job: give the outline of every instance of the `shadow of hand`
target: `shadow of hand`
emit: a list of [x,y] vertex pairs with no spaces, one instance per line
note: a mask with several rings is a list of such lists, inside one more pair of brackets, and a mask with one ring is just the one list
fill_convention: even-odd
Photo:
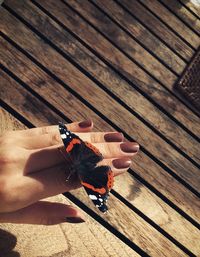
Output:
[[7,231],[0,229],[0,257],[18,257],[21,255],[17,252],[13,251],[14,247],[15,247],[17,242],[17,238],[14,235]]

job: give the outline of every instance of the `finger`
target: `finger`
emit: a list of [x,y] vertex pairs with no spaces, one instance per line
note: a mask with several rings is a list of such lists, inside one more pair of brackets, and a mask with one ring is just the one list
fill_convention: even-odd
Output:
[[[47,126],[35,128],[23,130],[9,132],[9,134],[17,135],[22,136],[27,136],[29,137],[53,133],[57,130],[58,130],[58,125],[50,125],[52,126]],[[90,120],[86,120],[79,122],[75,122],[66,124],[66,125],[68,128],[70,130],[74,132],[84,132],[92,129],[93,127],[93,122]]]
[[44,201],[40,201],[38,202],[33,204],[29,206],[19,210],[13,212],[5,213],[1,213],[0,216],[0,222],[3,223],[11,223],[28,224],[51,225],[53,225],[65,222],[74,223],[81,223],[85,221],[85,218],[83,214],[78,210],[70,205],[66,205],[61,203],[56,203]]
[[[60,144],[62,144],[62,140],[57,126],[57,128],[55,132],[41,135],[38,135],[31,138],[29,137],[25,137],[21,139],[20,144],[23,147],[27,149],[35,149],[44,148],[55,145]],[[83,141],[92,142],[90,143],[110,142],[122,142],[124,138],[122,133],[114,132],[107,132],[109,133],[103,132],[90,132],[88,133],[76,133]]]
[[[69,175],[69,170],[66,164],[62,164],[44,170],[39,172],[32,173],[27,176],[23,176],[13,175],[7,182],[6,188],[4,194],[1,195],[4,199],[4,205],[0,207],[0,212],[9,212],[17,210],[25,207],[38,201],[39,200],[62,193],[79,188],[81,184],[77,174],[75,173],[71,175],[68,181],[66,181]],[[118,164],[119,170],[120,171],[116,171],[117,167],[112,160],[104,160],[104,165],[110,165],[114,173],[114,176],[119,175],[122,171]]]
[[[63,146],[59,145],[55,146],[49,147],[42,149],[31,150],[27,151],[26,161],[27,160],[28,160],[26,163],[25,170],[24,170],[26,174],[30,172],[33,172],[48,168],[49,167],[54,166],[60,163],[63,163],[65,160],[62,155],[58,149],[58,148],[63,149],[63,154],[65,154],[65,151]],[[115,142],[117,143],[99,143],[93,144],[101,153],[105,159],[116,158],[129,157],[133,156],[137,153],[139,149],[139,145],[137,143],[133,142],[125,142],[121,143]]]
[[104,165],[109,166],[110,166],[111,170],[114,172],[114,176],[117,176],[127,171],[130,166],[132,162],[130,158],[121,158],[117,159],[103,159],[100,163],[99,161],[98,166]]

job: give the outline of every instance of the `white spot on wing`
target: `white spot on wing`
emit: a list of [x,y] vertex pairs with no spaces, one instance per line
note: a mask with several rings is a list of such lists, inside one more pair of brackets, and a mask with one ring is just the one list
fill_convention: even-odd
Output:
[[93,200],[97,200],[97,197],[94,195],[89,195],[90,199]]
[[67,137],[65,134],[61,134],[61,138],[64,139],[68,138]]

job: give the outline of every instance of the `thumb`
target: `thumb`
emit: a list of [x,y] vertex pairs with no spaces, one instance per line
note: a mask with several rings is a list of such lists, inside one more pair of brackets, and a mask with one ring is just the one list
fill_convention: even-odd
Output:
[[38,202],[31,205],[22,209],[18,210],[14,212],[4,213],[0,213],[0,222],[5,223],[11,223],[32,224],[49,225],[53,225],[65,222],[74,223],[80,223],[85,222],[85,219],[82,213],[78,210],[70,205],[66,205],[61,203],[53,202],[42,201],[38,201]]

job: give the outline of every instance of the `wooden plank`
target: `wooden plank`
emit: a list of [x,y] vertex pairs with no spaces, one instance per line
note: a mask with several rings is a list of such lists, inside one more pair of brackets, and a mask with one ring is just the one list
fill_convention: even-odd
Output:
[[[115,90],[116,84],[119,89],[117,95],[125,102],[137,112],[141,114],[145,118],[147,109],[149,114],[147,120],[155,127],[180,148],[190,155],[195,159],[195,156],[197,156],[196,160],[198,161],[198,143],[191,137],[179,128],[176,124],[166,117],[160,112],[136,91],[130,91],[127,84],[123,85],[119,79],[113,74],[108,73],[106,69],[101,69],[96,77],[102,78],[101,81],[104,85],[109,82],[110,86],[114,85],[112,92],[116,93]],[[17,74],[22,72],[20,66],[23,61],[21,57],[17,54],[16,50],[12,49],[11,46],[2,39],[1,40],[2,48],[3,49],[1,56],[2,61],[5,66],[13,72],[19,70]],[[85,69],[90,66],[93,67],[92,61],[87,61],[87,56],[84,57],[84,53],[82,54],[83,58],[82,59],[86,65]],[[80,49],[79,45],[74,45],[74,50],[73,50],[76,54],[77,61],[81,61],[79,53],[78,55],[76,49]],[[16,64],[11,60],[20,58],[18,67],[17,69]],[[60,35],[58,42],[64,42],[65,38],[61,39]],[[136,99],[133,106],[131,99]],[[130,94],[123,94],[124,90]],[[28,8],[31,12],[35,11],[30,8]],[[36,17],[39,17],[39,13],[37,13]],[[67,45],[65,50],[69,49]],[[65,39],[69,42],[71,40]],[[75,110],[79,108],[76,106]],[[47,21],[46,17],[43,18]],[[137,104],[138,108],[135,108]],[[62,32],[58,33],[61,35]],[[62,45],[65,46],[65,44]],[[71,46],[72,49],[72,43]],[[97,68],[94,69],[97,70]]]
[[5,99],[7,104],[14,109],[15,109],[15,103],[19,103],[21,109],[26,109],[26,119],[30,120],[30,119],[33,114],[34,113],[41,122],[37,126],[42,126],[50,124],[50,122],[52,122],[51,124],[57,124],[60,118],[60,117],[46,107],[47,108],[44,108],[44,104],[40,101],[36,99],[35,98],[34,96],[24,89],[23,88],[21,89],[24,94],[20,94],[19,91],[19,87],[17,83],[15,82],[3,72],[1,70],[1,77],[2,75],[1,84],[1,91],[0,93],[1,99]]
[[18,120],[11,114],[7,111],[1,107],[0,110],[0,134],[1,136],[4,132],[11,131],[21,130],[26,128],[23,124],[23,123]]
[[[193,253],[198,253],[200,250],[198,246],[198,243],[194,244],[194,242],[198,242],[198,230],[185,220],[178,214],[166,204],[153,194],[138,181],[129,175],[125,173],[123,176],[116,179],[115,188],[122,196],[128,200],[141,211],[172,236],[186,247],[190,249]],[[7,78],[6,83],[3,82],[2,84],[6,84],[8,88],[6,96],[10,105],[15,109],[16,104],[18,106],[18,110],[22,115],[26,115],[26,111],[22,111],[23,109],[24,102],[27,98],[27,94],[24,89],[23,91],[17,86],[10,88],[10,80],[11,79]],[[38,123],[38,119],[43,117],[37,114],[34,109],[33,113],[35,118],[30,120]],[[20,101],[13,105],[13,100],[9,98],[10,94],[12,98],[12,91],[15,95],[16,99],[20,99]],[[45,110],[46,106],[39,104],[37,100],[32,100],[34,106],[37,105],[43,109],[39,110]],[[34,77],[29,72],[28,76],[31,81],[35,81]],[[2,124],[6,125],[5,129],[7,129],[8,125],[4,117]],[[23,102],[21,94],[25,96]],[[20,104],[22,104],[22,108],[20,111]],[[123,181],[123,188],[121,185],[121,181]],[[40,74],[36,73],[41,79]],[[55,200],[60,202],[59,198]],[[52,113],[49,108],[49,113]],[[50,115],[51,118],[53,115]],[[175,229],[178,228],[178,230]]]
[[[162,201],[159,198],[152,194],[152,192],[142,185],[139,181],[135,179],[131,176],[126,174],[124,174],[120,177],[116,177],[115,181],[115,185],[114,189],[134,206],[137,208],[149,218],[152,220],[177,240],[190,250],[197,255],[200,254],[200,247],[198,243],[200,239],[200,234],[198,229],[192,226],[173,210],[170,208]],[[120,181],[123,181],[123,186],[121,185]],[[192,240],[191,235],[193,238]]]
[[[53,88],[57,88],[61,95],[56,95],[56,96],[51,104],[56,105],[57,109],[62,109],[66,106],[70,107],[72,100],[76,106],[75,111],[77,112],[85,109],[84,106],[80,106],[80,103],[76,104],[77,100],[73,97],[67,97],[71,103],[66,102],[66,103],[59,104],[60,100],[65,94],[65,90],[62,88],[49,78],[29,61],[25,57],[20,55],[17,51],[13,49],[7,44],[7,48],[4,48],[5,43],[1,39],[2,52],[6,52],[6,57],[1,54],[1,59],[4,65],[9,69],[16,74],[20,74],[20,78],[27,84],[28,83],[32,88],[36,90],[38,94],[49,99],[47,88],[49,92],[53,92]],[[166,213],[169,213],[171,222],[176,219],[176,226],[178,223],[182,224],[182,221],[179,221],[179,218],[176,218],[177,214],[174,214],[166,204],[162,203],[162,201],[158,198],[155,200],[151,193],[147,189],[143,189],[144,195],[137,195],[141,199],[135,204],[133,200],[133,203],[136,207],[138,202],[140,209],[144,206],[140,206],[140,203],[144,203],[147,198],[151,207],[152,208],[161,210],[157,206],[162,206],[163,213],[159,213],[160,220],[155,213],[155,217],[151,211],[152,209],[146,209],[145,204],[142,211],[148,216],[156,222],[157,220],[159,225],[165,224],[165,222],[161,222],[162,218],[160,217],[166,218]],[[44,84],[46,89],[41,90],[37,90],[38,81],[50,81]],[[129,181],[126,183],[122,182],[127,189],[131,188],[131,179],[127,179],[123,178],[122,181]],[[176,235],[176,232],[170,233],[171,231],[166,226],[166,231],[167,231],[174,236],[179,240],[180,234]],[[118,192],[124,197],[130,199],[127,197],[128,193],[125,194],[123,189],[120,191],[118,187]],[[139,182],[134,179],[134,184],[138,187],[145,187]],[[188,228],[187,224],[183,224],[185,225],[180,225],[181,229],[183,227]],[[187,245],[187,239],[185,243],[185,240],[182,244]],[[7,57],[7,63],[6,65],[5,58]],[[82,116],[77,118],[82,120]],[[12,66],[8,64],[12,62]],[[72,116],[76,114],[71,114],[70,117]],[[185,233],[187,235],[191,233]],[[193,232],[192,234],[197,234]],[[150,202],[150,198],[152,198]]]
[[[97,110],[103,115],[107,117],[116,125],[137,141],[143,146],[144,145],[149,154],[153,155],[166,166],[166,170],[169,169],[181,177],[188,183],[197,190],[199,189],[199,185],[198,168],[193,165],[163,140],[155,134],[140,121],[136,117],[133,121],[133,115],[112,98],[105,91],[98,87],[90,80],[62,56],[43,42],[29,30],[21,24],[16,25],[17,20],[15,19],[8,21],[9,13],[6,11],[2,10],[2,17],[4,22],[0,24],[3,29],[4,33],[6,33],[24,48],[40,62],[53,72],[58,77],[64,82],[69,85]],[[22,29],[21,33],[17,33],[17,29]],[[7,28],[11,29],[8,33]],[[23,34],[23,38],[19,35]],[[105,99],[103,103],[101,99]],[[95,91],[93,90],[95,86]]]
[[[126,82],[122,80],[99,60],[66,32],[60,28],[58,32],[58,26],[51,20],[43,14],[31,5],[26,8],[26,12],[22,15],[28,16],[24,18],[29,19],[32,10],[37,13],[41,20],[39,23],[32,18],[32,24],[37,27],[41,30],[64,51],[72,57],[82,65],[86,70],[91,72],[93,76],[99,80],[104,84],[106,83],[106,86],[110,82],[109,89],[120,97],[124,97],[119,87],[115,87],[114,85],[119,84],[121,88],[122,83],[126,85],[125,89],[129,91],[130,94],[136,94],[131,96],[135,99],[134,106],[130,97],[126,97],[130,102],[125,102],[139,113],[141,113],[145,120],[147,118],[146,113],[142,113],[144,112],[143,105],[149,104],[144,98],[130,87]],[[177,102],[177,114],[183,118],[182,123],[192,125],[188,127],[193,130],[193,132],[199,135],[199,119],[192,115],[188,113],[188,115],[184,112],[188,109],[181,109],[181,104]],[[176,116],[174,108],[175,100],[170,98],[170,103],[166,107],[170,108],[170,105],[173,110],[173,115]],[[155,116],[154,113],[151,117],[149,114],[149,121],[152,125],[156,124]],[[102,75],[102,71],[99,72],[99,69],[96,69],[97,64],[101,66],[101,71],[103,68],[106,75]],[[47,32],[45,28],[47,25],[51,27],[51,32]],[[163,93],[163,100],[161,101],[166,101],[166,90]],[[43,27],[40,26],[41,23],[47,22],[47,20],[49,24],[47,24]],[[153,113],[158,112],[153,106],[152,107],[148,107],[148,110],[153,107]],[[112,73],[112,76],[116,76],[112,84],[110,80],[113,80],[110,74]],[[160,121],[157,128],[161,129],[162,123]],[[161,93],[161,88],[159,88],[159,93],[156,97],[160,97]],[[70,44],[71,48],[65,43],[66,39]],[[63,19],[69,20],[64,14]],[[59,40],[56,39],[55,34],[59,36]],[[82,49],[83,52],[78,52],[77,49]],[[124,70],[127,66],[128,64],[124,63]],[[52,12],[57,8],[53,7]],[[186,114],[189,117],[186,121]],[[109,80],[105,77],[109,75]],[[85,55],[82,59],[79,57]],[[151,92],[156,92],[156,90],[152,91],[150,88]],[[144,100],[145,104],[141,105]],[[102,50],[106,48],[102,46]],[[147,84],[149,79],[145,81]],[[25,8],[26,4],[22,7]],[[133,70],[132,73],[137,71]],[[175,131],[172,128],[171,131]],[[149,90],[148,83],[147,85]],[[174,138],[171,139],[174,140]]]
[[173,73],[155,58],[126,33],[108,18],[105,14],[100,11],[93,5],[86,0],[83,6],[81,0],[75,1],[66,1],[80,13],[90,22],[102,32],[108,38],[116,45],[121,49],[131,58],[137,62],[137,66],[141,64],[144,69],[164,85],[167,87],[169,85],[173,85],[177,78],[177,76]]
[[194,53],[194,51],[176,35],[164,24],[161,22],[151,13],[138,1],[123,0],[122,2],[117,0],[118,4],[119,3],[128,11],[134,16],[138,18],[149,30],[154,32],[158,38],[161,38],[169,46],[177,52],[183,57],[187,60],[191,60],[190,59]]
[[[139,255],[92,218],[87,213],[86,212],[85,214],[87,221],[85,224],[74,225],[66,223],[52,226],[41,226],[18,224],[0,224],[0,239],[1,237],[0,247],[1,251],[6,252],[6,247],[9,243],[8,241],[10,237],[4,239],[3,232],[6,231],[12,236],[16,237],[17,242],[13,249],[15,251],[24,257],[43,257],[41,256],[51,257],[55,255],[75,257],[88,257],[95,256],[96,252],[104,257],[113,256],[122,256],[126,257],[131,256],[139,256]],[[9,113],[3,109],[0,109],[0,134],[10,130],[26,129],[26,127]],[[61,195],[45,199],[45,200],[63,203],[68,203],[74,205],[71,201],[67,200],[64,196]],[[9,79],[6,82],[8,86]]]
[[181,21],[169,11],[161,4],[156,0],[138,0],[141,2],[147,7],[157,16],[168,25],[172,29],[179,34],[180,37],[185,40],[193,47],[197,49],[199,46],[200,42],[200,38],[188,27]]
[[[78,27],[77,35],[81,35],[89,43],[91,47],[96,48],[101,55],[103,54],[106,60],[111,61],[119,70],[119,64],[122,69],[121,71],[133,81],[133,83],[137,84],[145,90],[145,92],[153,96],[156,101],[160,102],[161,106],[165,105],[165,109],[172,113],[174,117],[181,121],[184,125],[186,124],[191,131],[198,136],[200,136],[199,119],[180,103],[177,99],[173,97],[140,69],[132,63],[127,60],[124,55],[121,55],[117,49],[113,48],[110,43],[107,47],[108,42],[103,43],[105,40],[96,33],[95,32],[95,37],[93,32],[88,36],[85,35],[92,29],[89,27],[83,27],[84,21],[75,20],[74,22],[70,22],[76,16],[73,12],[69,17],[71,10],[59,3],[56,7],[56,3],[48,1],[49,2],[41,2],[47,9],[57,17],[62,16],[62,21],[66,26],[70,26],[76,32]],[[120,77],[110,69],[77,41],[73,37],[45,15],[31,4],[26,9],[27,3],[23,6],[24,10],[23,15],[20,11],[21,8],[18,9],[15,1],[15,9],[18,10],[21,15],[35,26],[41,31],[60,48],[73,58],[78,59],[78,63],[98,79],[102,76],[102,72],[98,72],[99,69],[96,69],[96,66],[102,69],[105,67],[113,74],[120,79]],[[112,91],[115,92],[121,88],[113,85],[117,83],[115,79],[110,85]],[[30,10],[32,10],[37,13],[41,20],[39,23],[32,16]],[[132,95],[133,91],[131,87],[127,84],[126,90]],[[137,94],[138,103],[138,107],[142,107],[140,102],[142,97]],[[108,85],[110,78],[108,79],[104,76],[103,84]],[[117,92],[120,98],[124,95],[122,92]],[[74,43],[70,43],[70,48],[65,41]],[[95,38],[98,45],[97,46],[93,40]],[[80,22],[80,26],[77,26],[77,22]],[[66,11],[64,16],[62,10]],[[77,49],[81,49],[83,50],[78,52]],[[127,99],[131,100],[130,95]],[[137,106],[136,101],[133,105]],[[114,51],[115,55],[111,55]],[[48,25],[50,28],[46,29]],[[154,124],[155,120],[151,123]],[[40,24],[46,24],[43,26]],[[139,76],[140,80],[137,80]],[[151,88],[153,85],[154,89]],[[138,110],[139,113],[142,112]]]
[[[147,223],[140,217],[133,212],[127,207],[113,196],[111,196],[110,203],[110,214],[106,215],[106,219],[110,224],[116,228],[122,233],[132,240],[150,254],[156,255],[161,252],[164,256],[171,256],[171,251],[182,256],[186,256],[185,254],[170,242]],[[13,87],[18,89],[18,101],[15,105],[16,110],[20,109],[20,112],[26,115],[27,110],[23,106],[26,100],[27,92],[26,94],[23,89],[19,87],[15,81],[10,78],[4,73],[0,72],[1,85],[7,85],[3,87],[3,91],[0,96],[7,100],[8,95],[13,95]],[[73,191],[73,195],[85,203],[92,208],[93,207],[88,200],[84,192],[81,188],[80,190]],[[34,123],[38,123],[38,118],[33,111],[32,118],[28,120],[35,125],[38,125]],[[105,219],[105,215],[100,215],[101,217]],[[8,99],[8,104],[11,104],[10,99]],[[35,104],[36,106],[38,103],[37,98]],[[20,100],[22,100],[22,104],[20,104]],[[42,112],[44,110],[38,109]],[[39,123],[43,122],[41,119]],[[5,95],[3,94],[7,91]],[[23,98],[24,92],[25,94]]]
[[200,20],[200,5],[198,1],[196,0],[184,1],[186,0],[179,0],[180,2],[186,6],[189,10],[195,14],[196,14],[196,15]]
[[198,33],[200,33],[200,20],[196,17],[187,9],[181,3],[177,1],[169,0],[161,0],[162,3],[174,13],[184,22],[192,29]]
[[[144,249],[148,254],[158,256],[160,253],[163,256],[171,256],[172,252],[179,256],[188,256],[168,240],[161,234],[157,232],[154,228],[147,223],[139,216],[125,205],[117,199],[111,194],[109,202],[110,208],[108,213],[106,216],[106,221],[117,229],[131,240],[135,242],[138,246]],[[28,93],[22,88],[13,80],[7,76],[4,72],[0,72],[1,77],[0,78],[3,85],[7,85],[3,88],[3,92],[2,96],[4,97],[5,92],[8,99],[11,99],[7,96],[13,94],[11,89],[15,88],[19,92],[15,92],[16,97],[15,101],[11,100],[13,105],[15,105],[14,109],[18,111],[20,110],[20,113],[26,117],[27,110],[23,107],[23,102],[26,101]],[[90,200],[86,195],[82,188],[77,190],[73,190],[72,193],[74,195],[97,213],[97,210],[93,208],[93,205]],[[35,125],[34,121],[41,123],[43,121],[37,119],[40,118],[40,115],[35,114],[35,110],[33,110],[32,117],[28,120]],[[98,214],[104,219],[105,219],[105,214]],[[37,99],[36,99],[35,105],[39,104]],[[18,101],[20,95],[22,101]],[[40,109],[41,113],[44,110]],[[28,100],[26,105],[29,104]],[[10,104],[10,101],[7,103]]]
[[[66,90],[58,83],[49,76],[33,63],[25,56],[1,39],[2,52],[6,52],[8,63],[5,62],[3,55],[1,55],[2,63],[24,82],[39,95],[44,98],[48,99],[49,102],[58,109],[63,111],[66,116],[72,120],[80,120],[89,117],[93,118],[96,130],[105,130],[110,131],[114,129],[96,115],[80,101]],[[194,219],[200,222],[198,214],[198,206],[199,202],[197,198],[192,195],[191,192],[186,189],[179,183],[158,167],[152,160],[148,158],[141,152],[138,159],[136,156],[133,169],[139,171],[140,175],[144,177],[159,190],[164,194],[180,208],[186,212]],[[135,184],[138,185],[138,188],[144,187],[137,179]],[[127,185],[126,188],[132,188],[131,185]],[[158,216],[157,215],[153,217],[157,221]],[[147,214],[152,216],[147,209]],[[36,118],[35,123],[37,123],[38,118]],[[140,197],[144,194],[138,194]],[[173,191],[175,187],[177,190]],[[145,169],[149,166],[148,170]],[[155,201],[153,200],[152,206]],[[7,48],[4,48],[5,44]]]
[[164,63],[168,65],[172,70],[179,74],[182,72],[185,66],[185,62],[177,55],[170,49],[158,38],[153,34],[146,28],[136,19],[127,12],[122,8],[113,0],[108,1],[104,0],[98,1],[100,0],[95,0],[91,1],[97,5],[111,17],[119,24],[122,26],[125,31],[127,31],[143,45]]

